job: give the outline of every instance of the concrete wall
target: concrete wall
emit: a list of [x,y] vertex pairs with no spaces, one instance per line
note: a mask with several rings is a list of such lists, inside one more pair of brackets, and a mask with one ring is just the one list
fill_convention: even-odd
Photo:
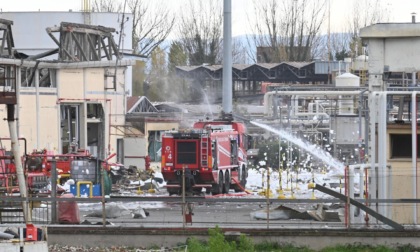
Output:
[[[239,234],[244,234],[256,244],[266,242],[278,243],[283,245],[290,244],[297,246],[304,246],[317,251],[329,247],[340,245],[355,244],[359,244],[375,246],[386,246],[392,248],[410,244],[416,247],[420,247],[420,240],[417,233],[395,232],[387,232],[383,230],[379,232],[371,231],[324,230],[306,229],[299,228],[294,230],[292,229],[274,230],[270,229],[262,230],[250,230],[231,231],[231,239],[238,238]],[[181,231],[168,229],[164,230],[153,230],[129,229],[119,228],[117,231],[110,227],[108,231],[101,232],[96,230],[89,233],[85,232],[81,233],[68,231],[61,234],[52,230],[48,229],[48,245],[57,244],[75,246],[98,247],[124,246],[136,248],[166,247],[173,248],[186,243],[187,239],[193,237],[199,240],[208,240],[207,228],[203,231],[186,229]],[[229,236],[228,232],[224,234]],[[68,227],[69,230],[73,228]]]
[[420,23],[393,23],[389,24],[376,24],[360,29],[360,36],[368,47],[369,55],[369,87],[370,91],[383,91],[387,88],[383,86],[382,74],[389,71],[394,72],[405,72],[410,73],[420,71],[420,65],[417,63],[420,56],[420,52],[418,49],[420,45]]

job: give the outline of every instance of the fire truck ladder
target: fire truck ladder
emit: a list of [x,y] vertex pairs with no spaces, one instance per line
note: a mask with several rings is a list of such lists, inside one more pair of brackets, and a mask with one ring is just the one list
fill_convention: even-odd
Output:
[[201,167],[208,167],[208,140],[207,135],[203,135],[201,138]]

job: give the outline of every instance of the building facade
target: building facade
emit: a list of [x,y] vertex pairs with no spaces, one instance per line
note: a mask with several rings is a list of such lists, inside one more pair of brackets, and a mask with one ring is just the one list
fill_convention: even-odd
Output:
[[[1,93],[11,89],[16,91],[17,103],[15,115],[17,119],[17,128],[18,136],[26,139],[27,151],[46,149],[58,154],[71,152],[71,147],[76,146],[80,149],[88,149],[93,156],[103,159],[117,152],[117,140],[124,137],[125,120],[127,87],[130,82],[130,75],[129,68],[135,64],[135,60],[123,59],[113,36],[116,31],[113,27],[98,26],[81,23],[61,22],[48,27],[42,27],[45,34],[54,43],[46,45],[41,41],[36,44],[37,35],[31,45],[34,50],[25,47],[27,40],[22,43],[16,42],[26,36],[17,28],[19,35],[15,35],[14,21],[1,19],[3,40],[8,42],[2,46],[0,61]],[[1,138],[7,138],[9,134],[7,122],[1,121],[0,126]],[[47,13],[40,13],[32,20],[46,20]],[[38,21],[27,26],[33,26],[35,30],[40,30]],[[15,15],[19,21],[22,17],[19,13]],[[7,110],[3,109],[0,112],[4,114]],[[55,12],[51,17],[56,17]],[[10,17],[16,17],[9,13]]]

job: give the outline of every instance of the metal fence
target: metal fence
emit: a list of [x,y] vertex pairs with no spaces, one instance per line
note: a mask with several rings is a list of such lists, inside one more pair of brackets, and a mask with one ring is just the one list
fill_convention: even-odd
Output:
[[[195,227],[210,228],[215,227],[260,228],[274,229],[279,228],[312,228],[317,229],[330,228],[389,229],[399,229],[399,225],[409,229],[417,227],[412,223],[387,222],[387,217],[380,215],[374,216],[357,207],[352,212],[346,202],[335,199],[282,199],[253,196],[247,197],[229,197],[222,195],[218,197],[211,196],[183,197],[151,195],[145,196],[119,196],[107,198],[103,197],[82,198],[42,197],[24,199],[16,197],[1,197],[0,219],[1,225],[25,223],[21,203],[27,201],[27,205],[30,210],[32,223],[45,226],[50,225],[94,225],[132,227]],[[402,207],[410,211],[415,210],[413,203],[402,200],[376,200],[368,202],[374,210],[376,204],[384,204],[390,207]],[[356,200],[361,204],[367,204],[366,200]],[[354,216],[349,216],[350,211]]]

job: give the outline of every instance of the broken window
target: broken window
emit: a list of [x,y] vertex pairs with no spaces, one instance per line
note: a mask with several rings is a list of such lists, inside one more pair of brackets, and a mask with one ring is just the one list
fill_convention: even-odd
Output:
[[15,90],[16,84],[16,70],[15,66],[9,65],[0,65],[0,91],[2,92]]
[[63,104],[60,106],[61,114],[61,135],[62,153],[70,153],[74,148],[71,147],[77,143],[76,149],[80,146],[80,126],[79,109],[79,105],[73,104],[72,105],[68,104]]
[[104,140],[105,127],[104,112],[102,104],[98,103],[99,104],[89,103],[87,105],[87,147],[92,155],[99,158],[105,158],[102,156],[105,152],[105,138]]
[[35,86],[34,79],[34,73],[33,68],[23,67],[21,69],[21,86],[24,87],[33,87]]
[[[56,69],[43,68],[39,69],[38,68],[39,75],[38,73],[39,87],[46,87],[50,88],[52,87],[56,87]],[[22,67],[21,70],[21,86],[24,87],[35,87],[36,69],[36,67]]]
[[148,134],[149,134],[148,141],[148,155],[150,156],[151,160],[152,161],[157,162],[161,161],[161,154],[162,138],[161,140],[162,131],[149,131]]
[[45,69],[40,69],[39,74],[39,87],[56,87],[56,69],[52,69],[44,68]]
[[105,85],[105,89],[115,89],[116,77],[116,73],[115,69],[107,68],[109,69],[105,69],[104,79]]
[[87,118],[92,119],[101,119],[103,117],[104,113],[102,106],[102,104],[94,104],[88,103],[87,106]]

